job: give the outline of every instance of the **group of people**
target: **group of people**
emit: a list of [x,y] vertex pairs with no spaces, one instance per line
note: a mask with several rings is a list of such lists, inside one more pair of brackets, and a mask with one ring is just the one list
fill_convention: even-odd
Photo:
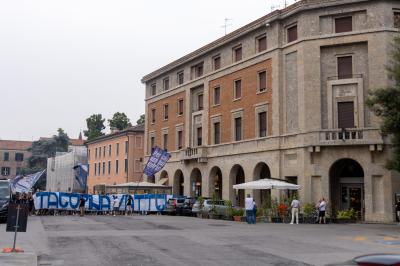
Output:
[[[125,208],[122,212],[120,209],[120,199],[116,196],[114,195],[113,197],[111,214],[114,216],[122,214],[128,215],[132,215],[133,211],[132,204],[133,206],[133,198],[130,194],[126,199],[125,206]],[[79,201],[80,217],[84,216],[85,212],[85,207],[86,201],[85,197],[81,196]],[[101,214],[110,214],[109,212],[103,213],[105,212],[101,212]],[[141,214],[145,214],[147,213],[143,213]]]
[[[256,220],[257,206],[253,198],[248,194],[245,200],[246,219],[248,224],[255,224]],[[318,217],[316,222],[326,224],[326,214],[325,216],[327,203],[324,198],[321,198],[315,206],[315,207],[318,212]],[[291,220],[290,224],[295,224],[293,223],[299,224],[299,219],[300,201],[296,198],[294,198],[291,203]],[[400,203],[399,206],[400,208]]]
[[29,214],[30,215],[31,215],[35,214],[34,199],[32,193],[22,193],[16,192],[18,193],[13,194],[11,198],[11,202],[14,203],[23,204],[27,206],[28,206]]

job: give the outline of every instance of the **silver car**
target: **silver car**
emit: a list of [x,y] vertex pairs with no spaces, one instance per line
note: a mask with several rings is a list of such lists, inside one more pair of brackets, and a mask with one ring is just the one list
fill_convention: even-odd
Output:
[[194,215],[202,213],[202,214],[209,215],[213,208],[215,207],[215,214],[219,216],[226,216],[228,207],[223,200],[217,200],[213,205],[213,200],[211,199],[205,199],[203,205],[202,209],[200,209],[200,202],[197,200],[194,204],[192,210],[192,212]]

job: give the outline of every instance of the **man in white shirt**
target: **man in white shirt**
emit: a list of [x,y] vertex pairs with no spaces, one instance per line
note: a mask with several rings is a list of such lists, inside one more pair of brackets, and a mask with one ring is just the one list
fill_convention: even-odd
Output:
[[323,219],[323,223],[326,224],[325,211],[326,213],[326,202],[324,198],[323,197],[319,204],[319,223],[321,224]]
[[291,204],[292,211],[292,215],[291,222],[290,224],[294,224],[294,218],[296,218],[296,224],[300,223],[299,222],[299,220],[298,213],[299,215],[300,203],[298,199],[294,198]]
[[[246,219],[248,224],[252,224],[256,222],[254,221],[253,223],[253,218],[254,214],[253,213],[254,205],[254,201],[252,197],[251,197],[249,193],[246,198],[245,201]],[[254,219],[255,221],[255,218]]]
[[116,214],[119,210],[119,204],[120,202],[118,196],[114,196],[113,207],[113,212],[114,210],[113,216],[116,216]]

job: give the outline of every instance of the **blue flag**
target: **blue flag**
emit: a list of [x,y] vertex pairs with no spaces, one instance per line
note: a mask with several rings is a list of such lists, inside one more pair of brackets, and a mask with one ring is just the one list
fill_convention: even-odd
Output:
[[86,192],[86,188],[88,172],[88,165],[86,164],[79,164],[75,166],[74,167],[75,172],[74,187],[74,191],[77,192],[82,192],[80,193]]
[[14,178],[11,182],[11,189],[13,193],[19,192],[20,193],[26,193],[30,191],[31,189],[43,174],[46,170],[44,170],[39,172],[25,176],[18,176]]
[[152,176],[161,170],[165,165],[170,158],[171,156],[167,151],[159,148],[160,147],[156,147],[152,150],[152,154],[147,163],[145,167],[144,172],[147,176]]

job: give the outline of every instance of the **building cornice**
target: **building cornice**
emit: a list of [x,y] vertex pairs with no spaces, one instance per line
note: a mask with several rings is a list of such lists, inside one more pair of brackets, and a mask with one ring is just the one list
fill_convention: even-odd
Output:
[[166,72],[170,71],[186,63],[194,60],[201,56],[210,52],[224,45],[233,41],[238,38],[247,34],[269,23],[275,22],[297,14],[303,11],[334,6],[352,4],[362,2],[367,2],[373,0],[302,0],[283,9],[274,11],[224,36],[170,63],[144,76],[141,80],[142,84],[154,79],[162,75]]

